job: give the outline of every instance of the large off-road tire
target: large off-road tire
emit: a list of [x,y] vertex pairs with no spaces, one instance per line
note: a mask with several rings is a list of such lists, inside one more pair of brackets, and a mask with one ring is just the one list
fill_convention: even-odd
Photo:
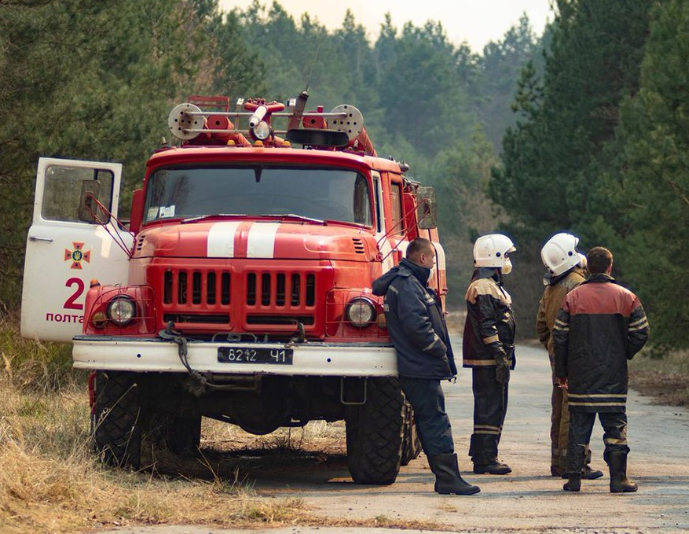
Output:
[[398,475],[401,463],[403,424],[403,411],[404,399],[398,380],[391,378],[377,378],[367,380],[367,401],[364,405],[349,407],[346,419],[346,434],[348,467],[354,482],[362,484],[392,484]]
[[415,423],[414,412],[409,402],[405,400],[404,405],[404,421],[401,460],[401,465],[405,466],[418,457],[422,451],[422,447]]
[[141,374],[127,372],[99,371],[96,374],[95,390],[96,398],[93,435],[95,448],[105,463],[119,467],[131,467],[139,470],[141,461],[141,439],[144,420],[141,404],[142,392],[141,384],[143,379]]

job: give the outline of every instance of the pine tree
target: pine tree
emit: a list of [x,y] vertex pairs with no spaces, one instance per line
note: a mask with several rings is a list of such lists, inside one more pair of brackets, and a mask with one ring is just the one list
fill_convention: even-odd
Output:
[[497,200],[516,216],[515,222],[546,238],[548,233],[563,229],[583,228],[600,213],[591,212],[591,197],[604,162],[600,160],[605,154],[605,143],[612,140],[619,121],[619,105],[625,95],[637,93],[639,85],[639,71],[648,29],[650,4],[644,0],[618,0],[603,2],[592,0],[561,0],[557,3],[559,11],[554,23],[551,45],[546,55],[542,88],[538,88],[533,69],[524,73],[517,103],[524,117],[504,138],[503,169],[496,173],[493,188]]
[[641,71],[641,89],[635,97],[627,100],[621,111],[621,126],[619,132],[620,163],[618,171],[606,184],[614,196],[615,207],[626,216],[606,222],[616,237],[617,257],[624,268],[625,280],[633,285],[647,309],[652,327],[654,341],[676,347],[689,347],[689,334],[685,326],[689,318],[689,288],[684,282],[689,262],[689,106],[689,74],[686,68],[686,59],[689,55],[689,6],[681,0],[673,0],[656,8],[657,19],[652,26]]
[[[19,300],[24,243],[32,213],[34,178],[38,156],[52,156],[101,161],[121,161],[125,163],[125,203],[135,184],[141,183],[147,158],[167,132],[166,118],[173,103],[178,103],[191,94],[205,93],[219,84],[220,63],[229,53],[231,27],[225,27],[224,39],[216,39],[210,30],[222,25],[215,1],[207,0],[115,0],[108,2],[93,0],[43,0],[4,4],[0,10],[0,64],[4,68],[0,84],[0,112],[5,118],[0,124],[0,259],[3,271],[0,277],[0,305],[13,309]],[[253,65],[239,42],[233,42],[234,58],[246,58],[246,66],[236,59],[234,66],[248,70]],[[262,82],[257,72],[255,78],[246,84]]]

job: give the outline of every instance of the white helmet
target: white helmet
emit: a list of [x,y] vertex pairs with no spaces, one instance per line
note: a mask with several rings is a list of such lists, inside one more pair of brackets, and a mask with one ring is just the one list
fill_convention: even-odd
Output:
[[541,257],[544,264],[550,271],[553,276],[558,276],[566,272],[577,265],[585,266],[585,257],[575,250],[580,238],[568,233],[558,233],[552,237],[543,247],[541,251]]
[[511,264],[507,254],[516,250],[512,241],[506,236],[502,234],[490,234],[478,238],[474,245],[473,251],[474,263],[476,267],[482,267],[503,268],[509,263],[511,269]]

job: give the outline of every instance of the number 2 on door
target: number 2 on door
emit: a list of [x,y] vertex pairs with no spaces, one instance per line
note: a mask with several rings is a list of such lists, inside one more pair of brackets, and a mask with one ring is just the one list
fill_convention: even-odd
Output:
[[83,310],[83,304],[78,303],[74,302],[83,294],[85,287],[84,281],[79,278],[74,277],[67,280],[65,287],[71,287],[75,285],[78,287],[76,289],[73,293],[65,302],[63,307],[66,309]]

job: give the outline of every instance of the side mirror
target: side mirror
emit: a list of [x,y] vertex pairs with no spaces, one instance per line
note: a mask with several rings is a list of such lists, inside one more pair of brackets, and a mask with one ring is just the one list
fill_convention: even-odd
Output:
[[419,229],[432,229],[437,227],[437,205],[435,192],[432,187],[418,187],[416,198],[417,200],[417,218]]
[[98,200],[100,185],[99,180],[84,180],[81,184],[81,193],[78,214],[78,218],[80,221],[98,224],[106,224],[109,218]]
[[130,232],[136,234],[139,232],[142,222],[143,217],[144,201],[145,201],[143,189],[136,189],[133,193],[129,228]]

